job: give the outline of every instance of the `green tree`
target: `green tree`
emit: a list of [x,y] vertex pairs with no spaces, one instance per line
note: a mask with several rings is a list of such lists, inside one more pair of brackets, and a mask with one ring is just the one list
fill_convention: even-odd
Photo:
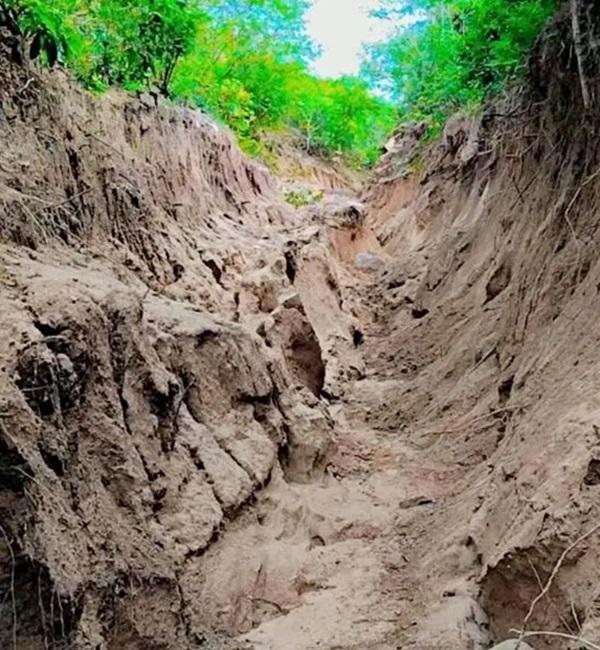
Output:
[[396,111],[385,102],[373,96],[364,82],[352,77],[346,77],[336,80],[321,80],[306,75],[289,79],[288,83],[292,85],[290,93],[296,100],[290,110],[290,124],[298,128],[305,140],[306,147],[310,152],[326,156],[332,153],[348,157],[357,165],[372,163],[379,155],[379,145],[392,130],[397,118]]
[[81,0],[81,4],[85,18],[80,24],[90,45],[91,55],[79,72],[96,86],[120,84],[129,89],[137,89],[154,85],[165,95],[169,94],[171,80],[178,62],[191,48],[198,23],[208,18],[200,12],[192,0]]
[[341,155],[354,164],[368,164],[376,155],[380,141],[393,126],[395,112],[386,103],[372,96],[364,82],[351,78],[327,81],[315,78],[308,72],[308,62],[316,50],[307,38],[304,16],[310,0],[0,0],[1,15],[29,42],[32,56],[41,56],[46,64],[67,64],[87,86],[98,91],[116,84],[130,90],[153,88],[176,100],[211,112],[234,130],[242,146],[251,153],[264,153],[265,134],[276,131],[293,132],[309,151],[324,156]]
[[0,0],[0,24],[9,28],[13,33],[21,38],[22,50],[27,51],[32,60],[41,57],[46,64],[53,65],[57,62],[66,62],[69,56],[73,59],[84,56],[85,42],[77,28],[75,18],[79,5],[79,0],[56,0],[52,3],[41,0]]
[[311,7],[311,0],[229,0],[214,3],[209,11],[218,24],[235,26],[239,35],[251,41],[256,50],[264,48],[276,53],[277,57],[289,60],[307,62],[318,52],[307,33],[304,18],[306,11]]
[[438,126],[449,113],[458,109],[480,104],[486,97],[496,92],[509,80],[516,78],[524,70],[524,57],[557,5],[557,0],[418,0],[408,3],[398,0],[388,0],[382,3],[380,14],[397,18],[413,16],[413,25],[403,28],[388,42],[371,47],[363,74],[395,98],[409,119],[427,118]]

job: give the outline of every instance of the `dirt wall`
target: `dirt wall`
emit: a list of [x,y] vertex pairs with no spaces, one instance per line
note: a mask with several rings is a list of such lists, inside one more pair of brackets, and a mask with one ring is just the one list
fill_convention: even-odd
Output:
[[[528,86],[486,109],[482,118],[455,117],[454,126],[462,130],[461,146],[454,147],[446,137],[432,146],[422,142],[400,155],[391,153],[380,163],[378,179],[366,192],[370,224],[392,261],[373,285],[371,307],[384,332],[373,352],[378,371],[392,383],[368,419],[376,428],[402,434],[456,472],[451,494],[434,510],[426,527],[433,542],[415,557],[431,588],[454,593],[457,584],[480,604],[488,616],[492,637],[500,641],[522,626],[531,602],[540,592],[564,550],[597,526],[598,399],[597,312],[600,281],[598,205],[600,190],[596,78],[586,77],[593,104],[585,108],[571,31],[570,15],[559,15],[533,52]],[[548,592],[534,609],[527,628],[598,640],[597,590],[598,534],[593,532],[569,551]],[[473,553],[473,560],[460,568],[443,559],[460,538]],[[436,647],[429,623],[408,638],[418,647]],[[530,641],[538,648],[566,648],[565,639],[543,636]],[[593,13],[587,12],[586,39],[598,31]],[[452,531],[448,539],[439,539],[439,530]],[[586,75],[596,67],[589,59]]]
[[352,349],[352,329],[338,309],[325,326],[314,327],[314,319],[327,318],[330,299],[299,283],[308,256],[318,266],[313,279],[332,274],[327,247],[319,245],[319,233],[286,203],[266,169],[243,156],[226,130],[201,113],[166,104],[150,94],[136,98],[113,92],[99,99],[83,91],[62,71],[47,72],[11,60],[14,43],[3,33],[0,72],[0,544],[0,646],[26,648],[169,648],[226,647],[205,615],[206,602],[195,581],[181,581],[212,544],[242,516],[274,474],[293,485],[322,477],[331,439],[331,419],[321,393],[331,380],[330,337]]

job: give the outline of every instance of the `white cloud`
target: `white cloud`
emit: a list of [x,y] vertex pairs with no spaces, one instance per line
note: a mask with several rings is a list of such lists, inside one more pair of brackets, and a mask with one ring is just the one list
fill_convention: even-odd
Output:
[[392,32],[394,26],[388,21],[371,17],[368,13],[380,5],[379,0],[315,0],[307,15],[307,24],[310,35],[322,49],[322,55],[312,64],[313,72],[324,77],[335,77],[345,74],[356,74],[359,69],[363,44],[382,40]]

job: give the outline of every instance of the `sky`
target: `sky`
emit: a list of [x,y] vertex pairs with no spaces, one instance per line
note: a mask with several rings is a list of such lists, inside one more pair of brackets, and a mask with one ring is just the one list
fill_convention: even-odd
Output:
[[324,77],[335,77],[345,74],[356,74],[360,66],[360,57],[363,44],[383,40],[390,34],[393,25],[388,21],[371,17],[368,13],[379,5],[379,0],[316,0],[307,14],[307,22],[309,33],[322,50],[321,56],[313,63],[312,68],[317,75]]

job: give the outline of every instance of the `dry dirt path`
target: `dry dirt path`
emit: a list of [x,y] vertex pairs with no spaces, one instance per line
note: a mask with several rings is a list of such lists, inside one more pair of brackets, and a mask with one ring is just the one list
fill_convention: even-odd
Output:
[[[408,647],[420,648],[481,647],[445,645],[450,640],[473,639],[488,643],[477,606],[470,597],[452,591],[445,595],[453,601],[422,626],[423,614],[432,596],[423,572],[429,560],[424,548],[440,533],[435,529],[436,513],[455,484],[455,471],[433,457],[431,451],[412,445],[407,435],[374,430],[369,424],[369,413],[386,406],[382,396],[396,386],[379,370],[378,355],[387,332],[384,324],[360,323],[366,338],[360,348],[366,363],[366,376],[346,386],[344,397],[330,407],[335,423],[335,451],[323,477],[310,484],[288,483],[277,471],[253,508],[237,519],[221,540],[211,547],[203,561],[203,593],[211,596],[206,611],[211,626],[240,631],[239,645],[254,650],[392,650]],[[369,313],[359,303],[367,304],[373,276],[358,272],[345,280],[346,289],[352,292],[344,303],[354,305],[353,313]],[[472,548],[458,544],[456,561],[470,566],[474,560]],[[436,599],[443,596],[444,586],[437,582]],[[352,270],[346,264],[341,274]]]

